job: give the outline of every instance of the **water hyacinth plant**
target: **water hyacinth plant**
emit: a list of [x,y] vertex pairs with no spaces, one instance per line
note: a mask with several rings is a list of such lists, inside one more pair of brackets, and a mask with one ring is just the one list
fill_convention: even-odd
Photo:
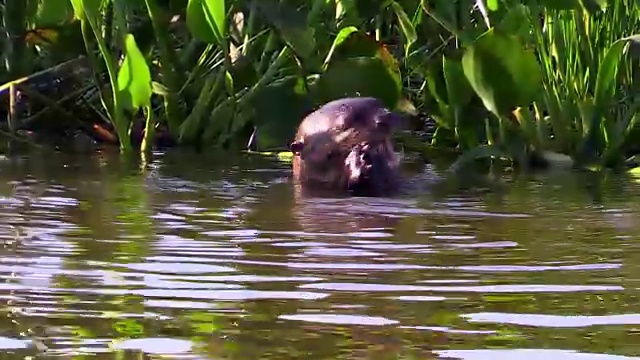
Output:
[[[637,41],[640,30],[639,9],[632,0],[529,1],[517,0],[333,0],[185,0],[179,1],[139,0],[33,0],[25,9],[9,0],[1,10],[6,18],[9,10],[21,16],[10,20],[12,32],[28,31],[30,41],[22,45],[34,51],[37,59],[51,58],[53,53],[88,57],[95,76],[91,80],[110,123],[124,153],[137,144],[129,138],[146,136],[141,146],[148,151],[158,136],[166,136],[179,145],[213,149],[250,147],[260,150],[284,148],[303,114],[322,103],[343,96],[377,96],[390,107],[413,114],[412,130],[433,129],[426,139],[405,135],[402,140],[413,149],[454,149],[460,156],[453,169],[463,168],[478,158],[522,166],[545,164],[563,154],[577,166],[600,169],[621,167],[637,150]],[[0,76],[10,82],[16,69],[29,68],[34,72],[47,61],[32,61],[25,55],[6,56]],[[59,1],[70,5],[71,16],[53,13]],[[80,49],[69,34],[80,28],[84,41]],[[44,34],[45,22],[49,41],[33,42],[34,34]],[[5,48],[21,45],[0,39]]]

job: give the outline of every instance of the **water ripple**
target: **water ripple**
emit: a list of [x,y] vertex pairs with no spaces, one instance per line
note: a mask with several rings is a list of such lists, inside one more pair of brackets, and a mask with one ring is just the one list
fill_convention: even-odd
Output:
[[251,156],[241,156],[237,165],[220,165],[230,160],[213,151],[191,156],[156,153],[144,172],[102,152],[89,159],[55,153],[44,159],[27,156],[0,169],[0,241],[0,298],[6,311],[0,322],[4,330],[0,348],[21,358],[41,355],[65,358],[117,356],[126,359],[143,356],[200,359],[228,358],[249,359],[429,358],[490,359],[496,358],[619,359],[635,356],[640,314],[635,256],[640,232],[640,187],[622,181],[603,185],[607,181],[597,179],[606,196],[585,188],[583,175],[573,173],[555,178],[545,174],[495,179],[497,187],[457,187],[457,178],[412,195],[387,198],[303,198],[289,179],[290,167],[274,163],[257,165]]
[[533,314],[495,313],[473,313],[473,314],[460,315],[470,322],[481,323],[496,323],[526,326],[545,327],[585,327],[607,325],[640,325],[640,314],[614,314],[597,316],[575,315],[555,315]]
[[508,359],[539,360],[555,359],[562,360],[629,360],[640,359],[640,357],[636,357],[620,356],[604,354],[588,353],[568,350],[544,349],[515,349],[511,350],[503,349],[498,349],[494,350],[450,350],[436,351],[435,353],[444,359],[475,360]]

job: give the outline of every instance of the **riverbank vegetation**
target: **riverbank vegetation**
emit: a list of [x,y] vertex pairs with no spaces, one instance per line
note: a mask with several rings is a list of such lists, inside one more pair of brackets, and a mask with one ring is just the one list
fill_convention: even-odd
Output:
[[0,84],[0,110],[8,119],[2,129],[13,137],[46,138],[64,135],[63,143],[76,145],[95,141],[119,146],[121,152],[147,151],[153,146],[177,145],[208,149],[240,149],[271,150],[285,148],[303,114],[329,100],[348,95],[375,96],[410,118],[408,132],[400,135],[404,148],[426,153],[434,149],[454,150],[459,156],[454,169],[482,159],[528,168],[564,156],[579,168],[622,168],[635,164],[640,150],[638,47],[640,28],[640,10],[633,0],[365,0],[7,0],[0,7],[2,22]]

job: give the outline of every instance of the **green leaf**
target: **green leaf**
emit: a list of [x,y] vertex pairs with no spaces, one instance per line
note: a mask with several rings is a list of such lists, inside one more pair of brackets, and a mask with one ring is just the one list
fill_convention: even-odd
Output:
[[352,26],[347,26],[349,27],[342,28],[335,37],[331,47],[324,62],[325,69],[329,63],[336,48],[338,48],[350,35],[359,31],[356,27]]
[[162,96],[168,96],[169,94],[169,90],[164,84],[154,81],[152,81],[152,89],[153,93]]
[[[303,80],[295,75],[287,78],[280,79],[260,90],[251,102],[252,107],[255,109],[257,130],[256,142],[256,146],[259,151],[285,146],[294,137],[297,126],[301,120],[311,107],[308,96],[305,92],[305,88],[302,84]],[[286,108],[288,111],[281,111]]]
[[205,16],[219,43],[222,44],[224,39],[227,35],[226,8],[225,0],[205,0],[202,4]]
[[325,102],[342,97],[349,96],[371,96],[379,98],[387,106],[394,109],[401,95],[402,90],[397,78],[399,75],[392,69],[381,59],[374,57],[362,57],[360,58],[350,58],[335,62],[330,65],[326,72],[321,75],[314,89],[316,95],[314,98],[321,102]]
[[481,36],[465,51],[462,61],[464,72],[469,82],[482,101],[485,107],[499,117],[519,106],[529,106],[540,94],[542,87],[542,75],[540,67],[533,52],[526,49],[517,37],[499,33],[494,29],[490,29]]
[[41,0],[38,5],[38,10],[36,19],[36,23],[38,27],[54,26],[63,24],[69,20],[73,14],[73,8],[71,2],[68,0]]
[[84,11],[83,4],[83,0],[70,0],[74,11],[74,16],[80,20],[84,20],[86,17]]
[[623,54],[630,42],[640,42],[640,35],[633,35],[615,41],[607,51],[598,71],[594,95],[594,100],[597,111],[602,112],[611,102],[615,96],[616,88],[618,81],[617,76],[619,64]]
[[315,33],[315,29],[307,24],[305,15],[287,2],[279,2],[272,0],[254,0],[254,4],[261,14],[271,26],[275,28],[286,44],[299,56],[303,58],[308,58],[313,54],[316,48]]
[[[355,0],[335,0],[335,18],[339,26],[352,26],[358,24],[362,21],[362,17],[360,16],[358,6],[357,6],[359,2]],[[367,1],[369,7],[373,7],[371,5],[372,0]]]
[[132,34],[125,35],[125,57],[122,66],[119,71],[117,81],[117,90],[122,95],[123,105],[135,109],[146,106],[150,106],[152,91],[151,73],[148,65],[144,57],[137,46],[135,38]]
[[451,106],[461,112],[471,100],[473,94],[473,90],[464,74],[461,62],[443,56],[443,73],[447,90],[448,100]]
[[71,0],[75,15],[77,17],[81,20],[90,20],[92,23],[92,28],[96,22],[100,15],[100,8],[102,4],[102,0]]
[[423,94],[423,101],[426,107],[433,109],[431,114],[438,124],[439,125],[448,129],[453,129],[455,126],[455,120],[449,105],[448,94],[446,87],[446,81],[441,67],[435,62],[431,62],[428,67],[426,79],[426,88]]
[[222,44],[223,39],[226,35],[226,13],[224,0],[189,0],[186,13],[186,20],[188,29],[197,39],[207,43],[215,43]]
[[395,1],[392,2],[392,7],[398,19],[405,41],[405,53],[409,53],[408,52],[412,44],[414,44],[417,40],[417,35],[414,27],[411,21],[400,4]]

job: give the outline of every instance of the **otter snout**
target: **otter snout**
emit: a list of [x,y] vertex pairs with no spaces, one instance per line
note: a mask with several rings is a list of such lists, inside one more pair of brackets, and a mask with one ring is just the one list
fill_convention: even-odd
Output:
[[395,159],[390,157],[384,144],[374,144],[367,142],[363,142],[354,146],[348,155],[345,160],[345,170],[348,179],[347,183],[347,187],[350,192],[355,195],[379,195],[389,191],[395,187],[396,167]]
[[364,143],[358,144],[351,150],[345,160],[345,165],[348,176],[348,185],[350,189],[365,181],[369,178],[371,170],[372,164],[369,144],[365,142]]

